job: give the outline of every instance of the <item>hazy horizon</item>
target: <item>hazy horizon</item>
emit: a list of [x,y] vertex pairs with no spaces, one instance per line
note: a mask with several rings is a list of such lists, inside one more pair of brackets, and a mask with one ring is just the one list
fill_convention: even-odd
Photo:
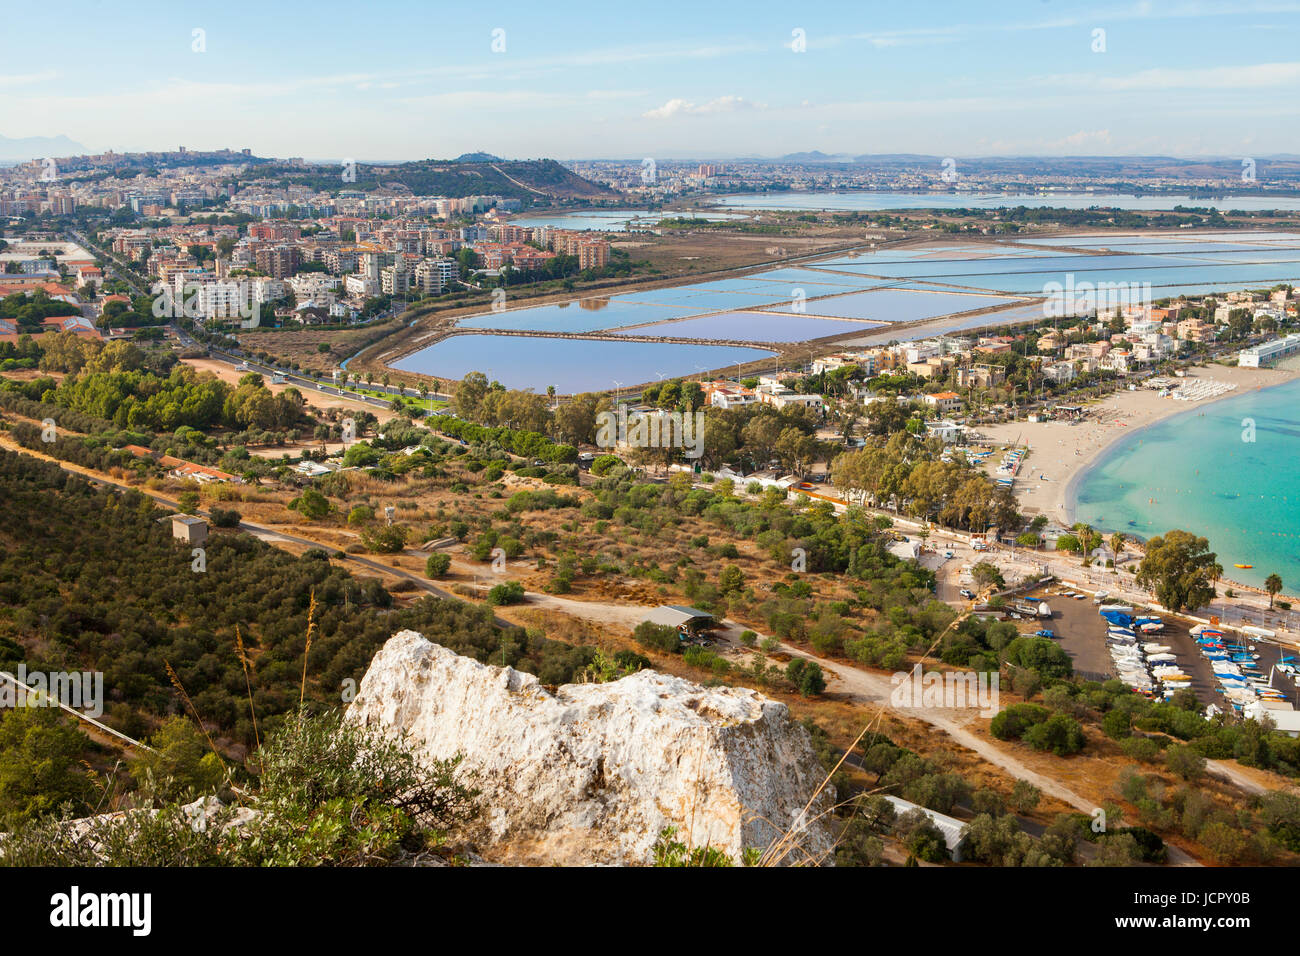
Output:
[[1195,158],[1300,154],[1294,91],[1300,72],[1292,38],[1300,24],[1300,2],[1155,2],[1090,4],[1080,9],[1042,0],[1019,0],[984,11],[946,0],[919,10],[832,3],[805,10],[759,4],[732,11],[671,1],[646,10],[613,6],[573,14],[521,3],[453,13],[402,0],[364,7],[327,0],[306,13],[238,0],[220,8],[192,12],[153,0],[124,9],[75,0],[61,14],[96,28],[59,34],[61,57],[11,32],[0,44],[0,133],[12,139],[66,135],[92,152],[246,147],[261,156],[334,157],[393,162],[482,151],[505,157],[706,159],[772,157],[799,152],[987,157],[1152,156]]

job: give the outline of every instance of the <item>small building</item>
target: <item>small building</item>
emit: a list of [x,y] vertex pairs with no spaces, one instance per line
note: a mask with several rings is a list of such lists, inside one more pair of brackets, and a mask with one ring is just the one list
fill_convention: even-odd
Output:
[[697,636],[700,632],[712,628],[715,619],[712,614],[695,608],[671,605],[659,605],[647,614],[645,620],[658,625],[675,627],[684,640]]
[[333,469],[321,463],[307,459],[305,459],[290,467],[295,472],[312,477],[318,477],[330,473]]
[[948,420],[934,420],[926,423],[926,431],[928,435],[934,435],[947,444],[966,440],[966,427]]
[[922,400],[927,404],[937,408],[943,415],[962,410],[963,404],[958,393],[949,391],[934,393],[922,395]]
[[914,810],[919,810],[928,817],[942,835],[953,862],[962,862],[965,845],[968,838],[967,824],[954,818],[920,806],[904,799],[884,794],[884,799],[890,802],[899,816]]
[[201,545],[206,539],[208,535],[208,525],[204,518],[191,515],[177,514],[171,516],[172,532],[174,538],[184,541],[191,545]]

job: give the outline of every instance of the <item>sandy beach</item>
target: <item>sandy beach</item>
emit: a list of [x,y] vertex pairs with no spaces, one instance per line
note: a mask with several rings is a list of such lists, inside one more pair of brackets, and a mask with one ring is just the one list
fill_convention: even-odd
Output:
[[[1256,389],[1284,383],[1300,376],[1300,370],[1293,368],[1255,368],[1215,366],[1188,369],[1183,383],[1213,381],[1237,386],[1217,397],[1195,401],[1184,401],[1158,395],[1158,390],[1140,387],[1134,391],[1121,391],[1085,406],[1086,418],[1077,425],[1066,421],[1022,422],[977,426],[973,431],[997,442],[1029,444],[1030,450],[1014,487],[1023,513],[1031,517],[1041,514],[1064,526],[1069,526],[1074,483],[1109,446],[1138,430],[1172,416]],[[996,467],[998,460],[991,459],[990,471]]]

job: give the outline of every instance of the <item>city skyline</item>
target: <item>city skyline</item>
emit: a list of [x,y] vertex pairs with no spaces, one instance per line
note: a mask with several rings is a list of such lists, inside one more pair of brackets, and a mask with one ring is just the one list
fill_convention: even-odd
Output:
[[256,155],[396,162],[483,150],[507,158],[744,158],[817,151],[830,154],[1267,156],[1300,152],[1291,97],[1300,69],[1288,39],[1300,21],[1300,3],[1115,3],[1075,9],[1036,0],[984,12],[945,2],[915,9],[857,9],[834,3],[806,11],[759,4],[740,13],[670,3],[645,11],[612,7],[568,18],[558,11],[505,4],[486,13],[441,11],[402,2],[363,9],[325,2],[306,15],[243,3],[192,13],[153,2],[120,11],[98,3],[71,3],[65,15],[95,19],[96,30],[75,31],[58,61],[41,47],[2,40],[0,135],[15,138],[66,136],[92,152],[249,147]]

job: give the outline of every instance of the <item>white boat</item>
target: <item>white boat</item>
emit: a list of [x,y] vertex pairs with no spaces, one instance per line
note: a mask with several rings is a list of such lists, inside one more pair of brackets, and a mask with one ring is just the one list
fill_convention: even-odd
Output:
[[1169,652],[1173,649],[1169,646],[1155,643],[1145,643],[1140,646],[1147,653],[1164,653]]

